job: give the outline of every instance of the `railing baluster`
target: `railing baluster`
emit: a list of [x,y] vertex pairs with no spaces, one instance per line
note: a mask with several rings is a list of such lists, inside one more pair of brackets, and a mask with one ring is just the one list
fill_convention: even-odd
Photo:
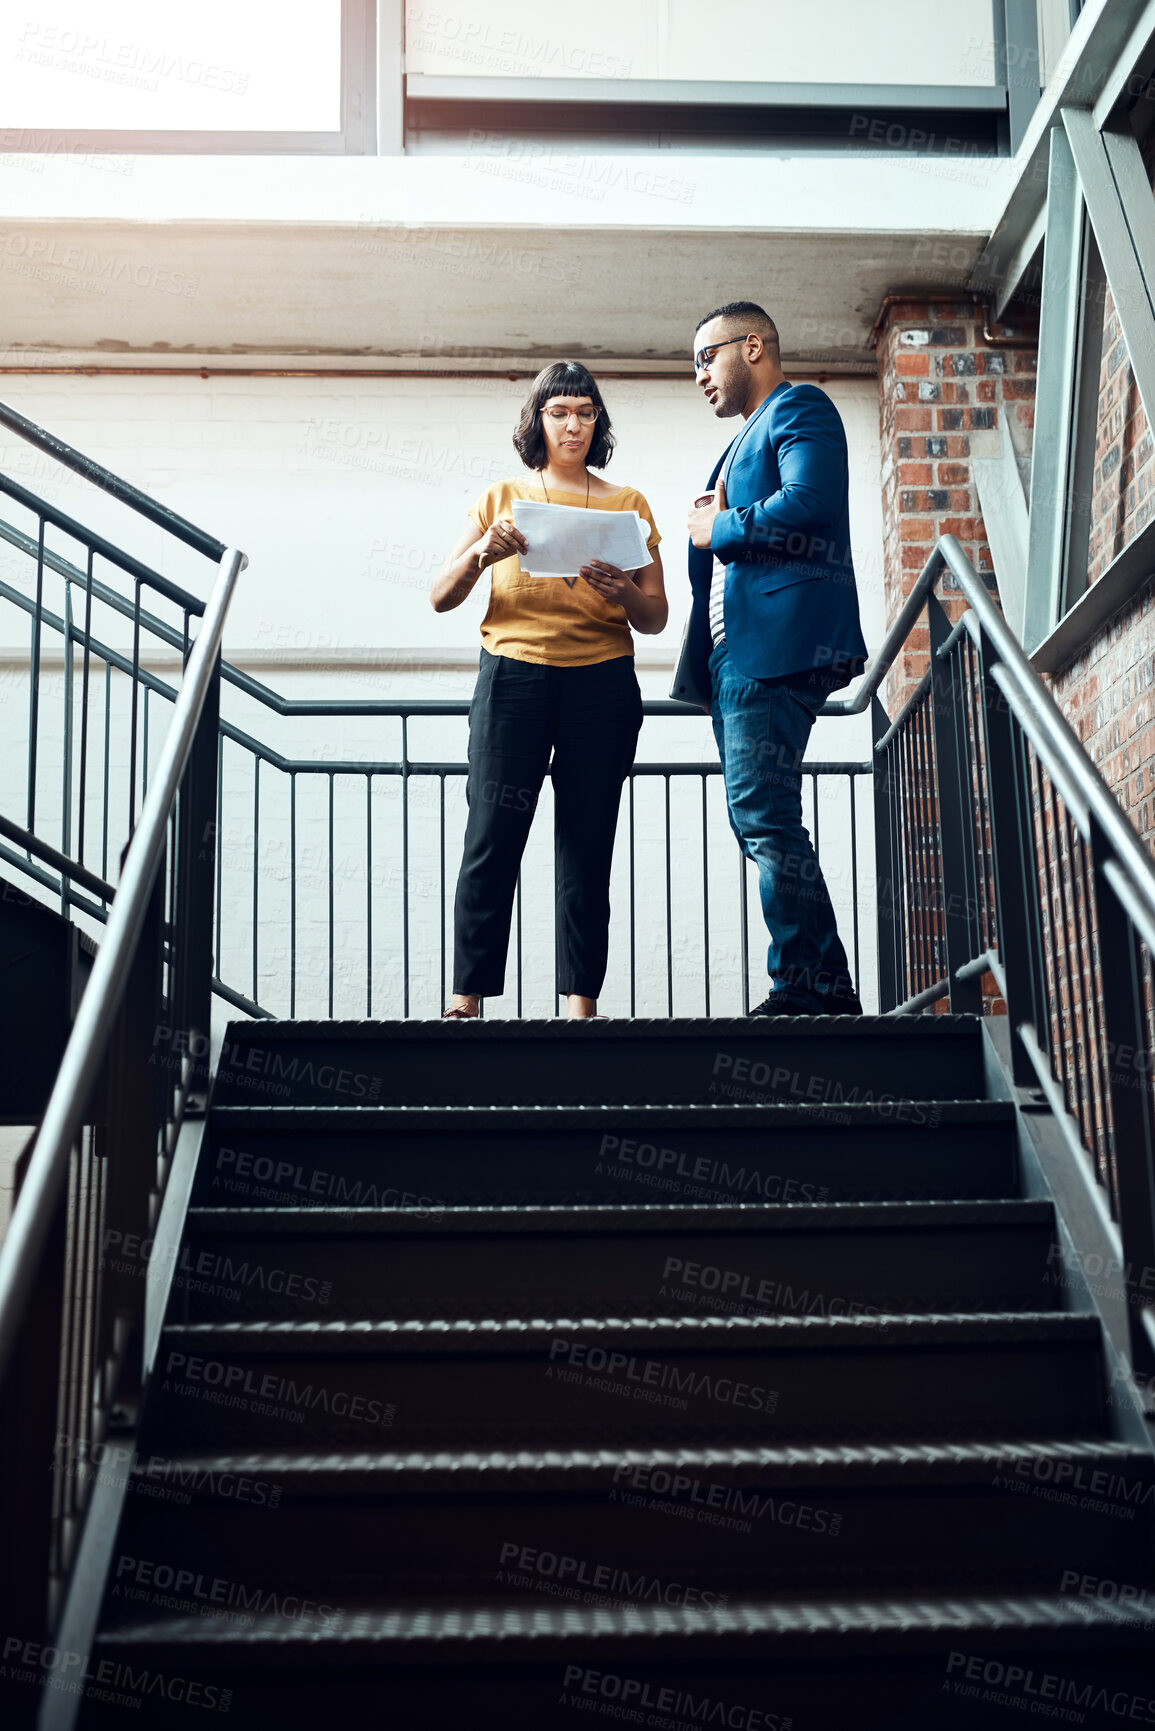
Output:
[[[1075,1038],[1076,976],[1071,967],[1069,946],[1073,927],[1073,914],[1067,894],[1065,860],[1069,861],[1070,821],[1064,804],[1060,813],[1057,797],[1052,786],[1052,806],[1056,822],[1055,857],[1059,926],[1062,936],[1062,980],[1066,996],[1065,1010],[1060,999],[1060,1039],[1069,1078],[1068,1092],[1071,1108],[1085,1134],[1086,1122],[1083,1100],[1083,1078],[1080,1073]],[[1068,1053],[1068,1034],[1071,1048]]]
[[290,775],[290,1007],[290,1019],[295,1018],[296,1010],[296,976],[297,870],[296,807],[297,777],[295,770]]
[[[1141,1282],[1155,1265],[1155,1134],[1148,1070],[1136,1071],[1139,1052],[1149,1052],[1142,988],[1143,965],[1139,938],[1104,869],[1115,853],[1092,813],[1089,850],[1095,874],[1102,1004],[1112,1136],[1110,1188],[1120,1229],[1128,1297],[1127,1312],[1132,1366],[1145,1379],[1155,1373],[1155,1331],[1152,1327],[1151,1295],[1142,1284],[1135,1290],[1133,1270]],[[1110,966],[1101,966],[1104,955],[1112,958]]]
[[112,668],[110,663],[106,662],[105,669],[104,741],[103,756],[102,835],[102,852],[101,877],[108,883],[109,826],[110,822],[110,752],[111,730],[111,682]]
[[635,1018],[637,1013],[636,1002],[636,890],[635,867],[635,776],[632,768],[628,777],[629,882],[629,942],[630,964],[630,1018]]
[[704,1014],[709,1018],[711,1011],[710,974],[709,878],[708,821],[707,797],[708,778],[704,771],[700,777],[701,794],[703,909],[703,958]]
[[1108,1134],[1104,1072],[1100,1048],[1098,1006],[1096,986],[1096,956],[1097,936],[1093,930],[1092,898],[1087,869],[1088,846],[1080,835],[1078,839],[1079,872],[1077,893],[1074,897],[1076,920],[1076,944],[1083,980],[1081,996],[1084,1064],[1090,1107],[1088,1138],[1091,1151],[1103,1180],[1107,1172]]
[[86,566],[85,601],[82,667],[81,720],[78,807],[78,835],[77,858],[81,865],[85,864],[88,722],[90,680],[93,553],[90,547],[88,551]]
[[920,866],[924,885],[923,904],[926,940],[926,972],[922,984],[923,990],[933,986],[943,973],[942,941],[941,936],[942,909],[936,870],[938,852],[934,841],[937,819],[937,783],[929,736],[929,696],[918,707],[914,732],[915,773],[918,779],[918,800],[919,820],[917,830],[920,853]]
[[951,622],[937,598],[927,598],[932,673],[930,702],[936,776],[936,798],[940,843],[937,852],[940,864],[942,965],[938,977],[945,973],[949,980],[949,1005],[952,1012],[978,1014],[981,1010],[981,976],[958,980],[958,970],[977,955],[971,918],[973,884],[968,865],[968,839],[974,835],[970,815],[969,777],[965,779],[959,747],[959,723],[962,701],[959,670],[954,653],[946,660],[940,654],[951,633]]
[[1052,1027],[1059,1082],[1069,1110],[1074,1110],[1073,1088],[1065,1034],[1066,1024],[1064,1009],[1065,955],[1060,951],[1059,938],[1061,915],[1059,911],[1061,868],[1059,852],[1059,816],[1053,783],[1047,778],[1044,795],[1042,776],[1040,772],[1042,861],[1047,886],[1046,903],[1050,940],[1050,964],[1047,971],[1053,996]]
[[149,766],[149,751],[150,691],[146,685],[143,692],[142,760],[141,764],[142,774],[142,799],[147,795]]
[[372,919],[373,854],[372,835],[372,796],[373,776],[371,770],[366,776],[366,855],[367,859],[366,874],[366,1017],[372,1019],[372,946],[373,942]]
[[259,976],[258,946],[259,932],[260,830],[260,780],[261,760],[259,756],[254,756],[253,796],[253,812],[252,927],[252,1001],[259,1002],[258,980]]
[[672,902],[671,823],[670,792],[670,776],[667,772],[663,777],[664,787],[665,880],[666,944],[667,976],[667,1015],[673,1017],[673,925]]
[[129,803],[128,838],[133,837],[136,821],[136,795],[138,740],[138,695],[140,687],[140,642],[141,584],[138,577],[134,585],[132,670],[131,675],[130,732]]
[[[61,850],[66,856],[71,852],[73,735],[73,680],[74,674],[73,651],[74,647],[71,587],[66,582],[64,593],[64,695],[61,834]],[[62,870],[60,884],[60,909],[62,917],[67,917],[70,897],[70,880],[66,872]]]
[[440,975],[440,990],[439,1005],[444,1006],[447,1001],[446,889],[446,803],[445,776],[443,772],[438,775],[439,797],[438,805],[439,815],[439,903]]
[[224,734],[218,731],[217,742],[216,831],[215,867],[216,875],[214,957],[216,977],[221,978],[222,953],[223,885],[223,844]]
[[403,979],[403,1016],[407,1019],[410,1012],[410,951],[409,928],[409,779],[408,716],[401,717],[402,767],[401,779],[402,789],[402,957]]
[[1014,730],[1020,766],[1020,784],[1023,790],[1026,848],[1023,865],[1030,913],[1028,929],[1031,937],[1032,993],[1035,1010],[1034,1023],[1036,1037],[1048,1056],[1053,1059],[1051,1001],[1046,960],[1046,936],[1044,928],[1044,904],[1039,885],[1039,863],[1041,855],[1040,830],[1042,825],[1041,792],[1036,779],[1036,760],[1023,730],[1016,721]]
[[41,639],[43,604],[45,521],[42,515],[38,521],[35,609],[31,622],[29,718],[29,738],[27,762],[27,829],[35,834],[35,821],[41,657]]
[[737,862],[739,878],[739,914],[740,930],[742,1014],[747,1015],[750,1010],[750,979],[748,903],[748,882],[745,855],[739,850]]
[[922,964],[922,933],[921,922],[923,894],[919,879],[917,840],[918,808],[912,797],[912,727],[906,727],[895,742],[900,760],[901,813],[898,832],[902,844],[904,859],[904,880],[909,885],[908,906],[909,920],[905,948],[909,956],[904,995],[921,990],[924,984]]
[[[523,1014],[523,954],[522,931],[522,874],[519,866],[515,889],[516,955],[516,1000],[518,1018]],[[555,1008],[557,999],[555,978]]]
[[1038,1079],[1017,1031],[1021,1024],[1035,1024],[1034,987],[1034,962],[1029,921],[1028,861],[1033,863],[1026,795],[1011,712],[993,675],[999,658],[983,636],[979,657],[985,727],[996,915],[1007,990],[1006,999],[1011,1036],[1013,1079],[1020,1086],[1035,1086]]
[[328,1016],[332,1019],[334,1002],[334,787],[335,777],[331,771],[328,775],[328,961]]
[[894,796],[893,751],[892,745],[880,750],[879,746],[889,727],[889,717],[876,696],[871,702],[872,787],[875,834],[875,876],[877,965],[879,989],[879,1012],[886,1013],[903,1001],[899,977],[899,913],[901,886],[899,878]]
[[860,974],[859,894],[858,887],[856,788],[854,775],[850,773],[847,777],[850,821],[852,913],[853,977],[854,990],[860,994],[861,989]]

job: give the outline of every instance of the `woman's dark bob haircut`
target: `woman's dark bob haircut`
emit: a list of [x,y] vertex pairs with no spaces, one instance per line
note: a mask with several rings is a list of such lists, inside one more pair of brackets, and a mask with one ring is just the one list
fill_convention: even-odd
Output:
[[513,436],[513,443],[523,463],[532,470],[539,471],[547,466],[548,452],[541,414],[544,405],[554,396],[588,397],[599,412],[587,458],[587,465],[598,470],[606,468],[613,453],[615,442],[609,415],[597,383],[586,367],[572,361],[558,361],[544,368],[534,381]]

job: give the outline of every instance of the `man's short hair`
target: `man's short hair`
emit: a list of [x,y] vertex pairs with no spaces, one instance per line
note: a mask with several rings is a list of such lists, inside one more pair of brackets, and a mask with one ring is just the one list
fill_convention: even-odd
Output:
[[749,300],[736,300],[724,304],[707,313],[697,321],[696,331],[716,319],[721,318],[734,322],[744,322],[748,331],[762,337],[767,347],[775,357],[780,357],[780,344],[778,331],[774,322],[761,306]]

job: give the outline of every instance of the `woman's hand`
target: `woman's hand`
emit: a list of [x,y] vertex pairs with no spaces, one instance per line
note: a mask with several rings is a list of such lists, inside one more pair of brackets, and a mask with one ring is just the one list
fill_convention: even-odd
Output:
[[430,598],[434,610],[440,613],[454,609],[465,601],[475,586],[483,569],[499,560],[526,550],[525,538],[509,519],[501,519],[483,533],[471,520],[457,541],[431,587]]
[[631,576],[617,566],[604,561],[594,560],[589,565],[581,567],[580,575],[604,600],[627,608],[627,596],[634,586]]
[[478,572],[508,557],[528,551],[526,539],[510,519],[499,519],[482,536],[472,550],[478,562]]
[[581,568],[581,576],[606,601],[620,605],[624,609],[628,624],[635,630],[647,634],[656,634],[664,630],[668,617],[668,605],[665,596],[662,567],[659,550],[655,545],[650,551],[650,563],[633,574],[605,561],[595,560]]

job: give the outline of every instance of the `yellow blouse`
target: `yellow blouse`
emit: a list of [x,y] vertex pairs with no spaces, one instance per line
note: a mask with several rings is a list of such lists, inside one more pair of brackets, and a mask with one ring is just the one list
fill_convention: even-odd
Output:
[[[538,664],[565,666],[587,665],[634,654],[633,640],[623,606],[606,601],[580,576],[571,584],[559,578],[535,578],[523,570],[515,554],[488,567],[492,577],[491,598],[481,629],[483,645],[493,654]],[[509,479],[490,486],[468,513],[482,533],[500,518],[512,519],[513,499],[545,500],[540,480]],[[661,540],[645,497],[635,489],[623,488],[609,495],[589,496],[589,509],[637,511],[649,528],[647,546],[656,547]],[[550,503],[584,506],[586,496],[549,488]]]

